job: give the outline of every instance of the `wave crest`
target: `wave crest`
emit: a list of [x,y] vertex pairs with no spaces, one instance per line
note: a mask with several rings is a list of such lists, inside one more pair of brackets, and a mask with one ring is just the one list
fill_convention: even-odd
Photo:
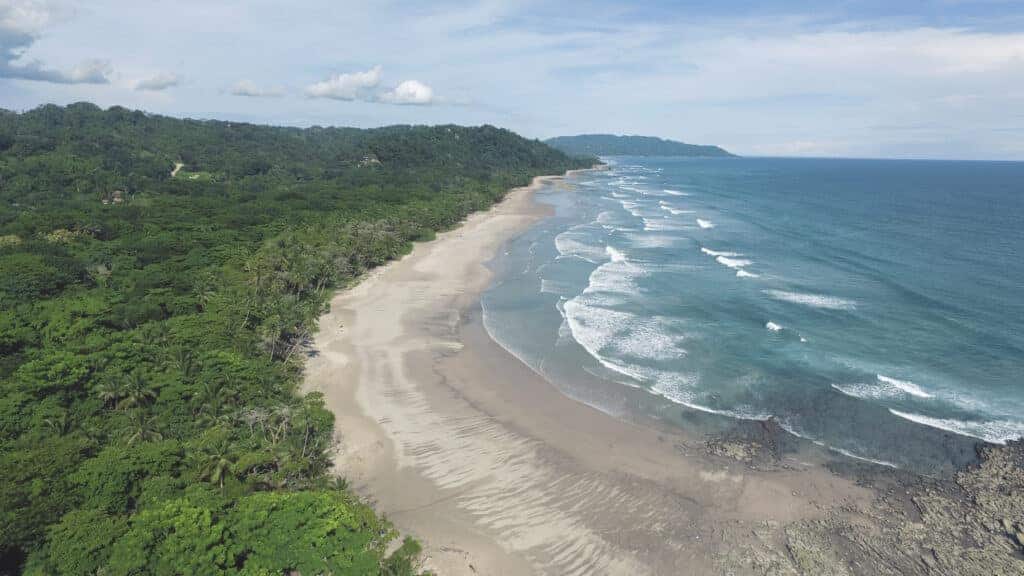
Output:
[[778,290],[764,290],[765,294],[776,300],[793,303],[815,308],[838,310],[852,310],[856,309],[856,302],[838,297],[823,295],[793,292]]
[[994,444],[1004,444],[1008,441],[1024,437],[1024,422],[1006,420],[968,421],[949,418],[940,418],[889,409],[889,412],[896,416],[915,423],[963,435],[981,439]]

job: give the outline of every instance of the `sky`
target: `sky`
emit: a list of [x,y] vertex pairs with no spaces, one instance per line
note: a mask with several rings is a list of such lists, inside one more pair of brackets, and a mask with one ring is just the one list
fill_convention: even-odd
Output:
[[537,138],[580,133],[644,134],[721,147],[745,155],[990,159],[1024,160],[1024,0],[654,1],[562,0],[396,1],[296,0],[290,1],[0,0],[0,107],[19,111],[45,104],[90,101],[104,107],[119,105],[172,116],[287,125],[494,124]]

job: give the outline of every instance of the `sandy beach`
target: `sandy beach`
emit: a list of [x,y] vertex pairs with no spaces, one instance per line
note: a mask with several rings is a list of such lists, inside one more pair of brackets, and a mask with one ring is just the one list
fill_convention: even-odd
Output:
[[337,294],[320,322],[315,355],[307,365],[307,389],[322,391],[337,420],[337,470],[403,532],[425,543],[424,567],[442,574],[693,574],[798,573],[785,567],[802,560],[790,526],[824,521],[842,511],[869,510],[876,493],[800,454],[783,455],[769,467],[755,465],[742,444],[710,444],[677,428],[626,422],[569,399],[491,340],[482,325],[479,297],[491,275],[485,264],[509,238],[546,214],[546,208],[533,202],[532,193],[541,185],[569,185],[557,177],[545,177],[512,192],[490,211],[471,215],[462,226],[416,246],[409,256],[376,270],[352,289]]
[[757,525],[771,526],[820,515],[823,508],[870,498],[869,492],[820,468],[794,461],[787,469],[762,473],[729,458],[716,459],[684,448],[696,442],[678,432],[622,422],[564,396],[490,339],[480,323],[479,295],[491,277],[485,264],[507,239],[546,214],[531,198],[538,186],[561,182],[558,177],[541,177],[529,187],[516,189],[490,211],[471,215],[462,226],[416,246],[411,255],[373,272],[353,289],[337,294],[321,323],[315,346],[319,353],[308,362],[307,388],[322,391],[337,420],[337,469],[402,530],[425,544],[425,567],[446,574],[629,574],[718,573],[732,540]]

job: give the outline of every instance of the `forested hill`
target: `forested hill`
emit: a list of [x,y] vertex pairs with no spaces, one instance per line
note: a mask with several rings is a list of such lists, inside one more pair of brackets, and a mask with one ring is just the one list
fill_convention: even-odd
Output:
[[694,145],[655,137],[639,136],[621,136],[606,134],[588,134],[584,135],[556,137],[545,141],[549,145],[573,156],[611,156],[615,155],[660,156],[712,157],[730,157],[734,155],[719,147],[711,145]]
[[417,545],[410,541],[388,556],[394,530],[327,474],[334,421],[317,394],[298,394],[304,347],[333,287],[346,285],[365,271],[409,251],[412,240],[425,239],[500,199],[509,187],[590,163],[494,127],[281,128],[224,122],[181,120],[77,103],[68,107],[46,106],[24,113],[0,112],[0,573],[63,574],[412,574]]

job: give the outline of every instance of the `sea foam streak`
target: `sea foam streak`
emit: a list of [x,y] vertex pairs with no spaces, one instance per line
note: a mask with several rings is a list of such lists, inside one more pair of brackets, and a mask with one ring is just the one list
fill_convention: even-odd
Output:
[[848,457],[896,469],[900,468],[895,464],[889,461],[874,459],[870,458],[853,453],[847,450],[829,445],[812,437],[804,432],[798,430],[791,424],[781,419],[776,421],[782,428],[792,435],[809,441],[816,445],[826,448]]
[[816,308],[836,310],[854,310],[856,307],[856,303],[850,300],[830,296],[800,293],[777,290],[765,290],[764,293],[774,299]]
[[682,230],[686,228],[667,218],[652,218],[642,217],[645,231],[663,231]]
[[783,327],[775,322],[768,321],[765,326],[769,331],[776,332],[780,332]]
[[900,380],[879,374],[876,377],[878,381],[896,388],[908,394],[921,398],[932,398],[933,395],[925,391],[917,385],[912,382]]
[[752,265],[752,260],[737,258],[743,254],[733,252],[713,250],[705,247],[701,247],[701,252],[710,256],[713,256],[718,263],[736,271],[736,276],[742,278],[757,278],[760,276],[743,269],[747,266]]
[[703,229],[709,229],[714,228],[714,224],[709,220],[697,218],[696,221],[699,227]]
[[742,254],[734,252],[724,251],[718,251],[709,249],[705,247],[701,247],[701,252],[708,255],[715,257],[722,256],[730,258],[735,257],[742,256]]
[[996,444],[1004,444],[1008,441],[1024,437],[1024,422],[1015,422],[1006,420],[978,421],[966,421],[949,418],[939,418],[889,409],[890,413],[901,418],[923,425],[981,439]]
[[626,261],[626,257],[624,253],[615,248],[611,246],[605,246],[605,251],[608,256],[612,262],[620,263]]
[[743,420],[765,421],[772,417],[772,413],[760,412],[748,407],[741,407],[737,409],[716,409],[696,403],[692,389],[695,383],[693,378],[681,377],[680,375],[662,372],[660,375],[646,378],[652,382],[650,391],[673,402],[698,411],[730,417]]
[[585,243],[587,236],[577,229],[570,229],[557,235],[554,239],[555,246],[561,257],[576,257],[592,263],[598,263],[602,260],[605,253],[600,247]]
[[674,196],[689,196],[689,194],[688,193],[676,190],[668,189],[663,189],[663,193]]
[[627,200],[620,200],[620,203],[624,209],[631,213],[635,217],[642,217],[642,213],[639,209],[640,204],[636,202]]
[[746,259],[732,258],[720,255],[715,258],[716,261],[724,266],[734,269],[739,269],[751,265],[752,261]]
[[848,396],[857,398],[878,400],[903,398],[908,395],[924,399],[933,398],[934,396],[913,383],[892,378],[881,375],[876,375],[877,382],[873,384],[862,383],[832,384],[832,388]]
[[661,209],[668,212],[673,215],[691,214],[694,211],[690,210],[677,209],[670,206],[663,202],[659,203]]

